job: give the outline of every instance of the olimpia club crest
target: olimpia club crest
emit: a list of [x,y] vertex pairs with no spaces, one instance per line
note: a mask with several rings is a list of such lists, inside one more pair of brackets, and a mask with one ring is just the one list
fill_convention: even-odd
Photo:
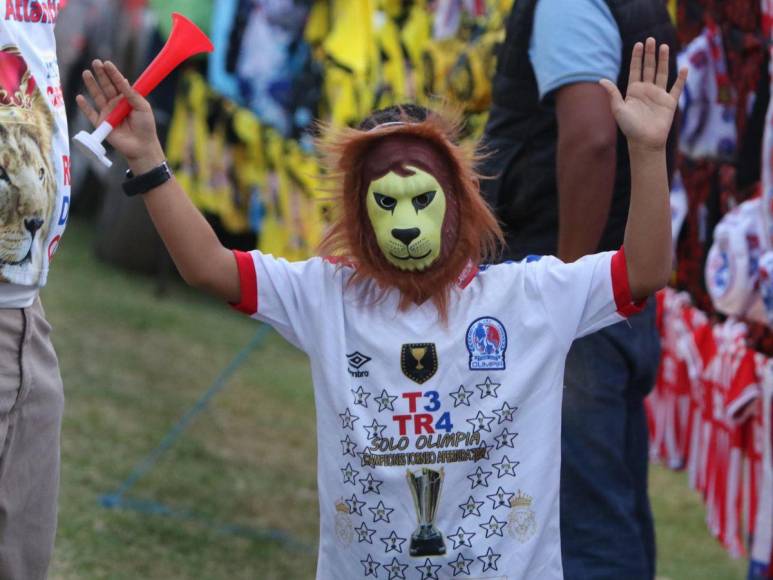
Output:
[[505,329],[502,323],[493,317],[483,317],[477,319],[469,326],[466,337],[466,344],[469,355],[469,370],[505,370],[505,353],[507,346],[507,337]]

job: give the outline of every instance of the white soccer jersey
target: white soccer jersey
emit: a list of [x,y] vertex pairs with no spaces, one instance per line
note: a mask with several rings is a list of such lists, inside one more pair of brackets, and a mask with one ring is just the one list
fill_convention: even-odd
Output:
[[549,580],[563,578],[559,531],[559,500],[561,404],[565,358],[573,340],[619,321],[637,310],[631,299],[623,250],[588,256],[568,266],[553,257],[486,267],[470,274],[453,293],[445,326],[431,302],[399,312],[396,290],[376,302],[363,296],[369,285],[346,287],[352,269],[317,258],[295,264],[256,252],[236,254],[240,273],[242,301],[237,308],[267,323],[310,356],[317,411],[318,472],[321,524],[317,579],[431,580],[443,578],[532,579]]

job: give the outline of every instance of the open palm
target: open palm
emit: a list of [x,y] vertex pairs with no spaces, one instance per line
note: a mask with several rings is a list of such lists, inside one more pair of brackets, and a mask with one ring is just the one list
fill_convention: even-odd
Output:
[[132,111],[123,123],[113,129],[108,138],[109,143],[128,159],[135,159],[147,154],[149,149],[159,149],[154,116],[150,104],[132,88],[127,80],[113,63],[96,60],[92,63],[93,71],[85,70],[83,76],[85,85],[94,104],[93,107],[82,94],[77,96],[77,103],[84,114],[95,127],[99,126],[109,115],[122,99],[126,98],[132,106]]
[[658,149],[665,147],[677,106],[687,75],[686,69],[681,70],[677,79],[669,92],[667,88],[669,73],[669,47],[664,44],[660,46],[659,53],[656,59],[656,42],[654,38],[648,38],[645,45],[638,43],[633,48],[628,88],[624,100],[615,83],[605,79],[600,82],[610,95],[612,111],[620,128],[627,138],[631,146]]

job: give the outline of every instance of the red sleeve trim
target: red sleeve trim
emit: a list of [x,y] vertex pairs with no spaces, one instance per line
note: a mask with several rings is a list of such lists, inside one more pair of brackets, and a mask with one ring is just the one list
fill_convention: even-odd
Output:
[[257,276],[253,258],[251,253],[234,250],[233,253],[237,263],[240,283],[241,301],[237,304],[230,303],[232,307],[237,310],[251,316],[257,313],[258,309],[258,297]]
[[354,267],[354,262],[346,257],[332,255],[323,257],[323,259],[325,262],[335,266]]
[[470,260],[460,274],[457,280],[457,284],[460,289],[465,289],[475,278],[479,272],[479,266],[471,261]]
[[613,292],[618,313],[626,318],[636,314],[642,311],[646,304],[646,298],[638,302],[634,302],[630,287],[624,248],[623,246],[613,256],[611,262],[611,273]]

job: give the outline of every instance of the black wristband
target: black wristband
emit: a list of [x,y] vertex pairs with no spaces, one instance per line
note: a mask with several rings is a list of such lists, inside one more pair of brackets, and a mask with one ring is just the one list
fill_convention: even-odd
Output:
[[172,172],[165,160],[161,165],[139,176],[134,176],[130,169],[126,171],[126,180],[122,185],[123,190],[127,196],[134,196],[139,194],[143,194],[164,184],[172,177]]

